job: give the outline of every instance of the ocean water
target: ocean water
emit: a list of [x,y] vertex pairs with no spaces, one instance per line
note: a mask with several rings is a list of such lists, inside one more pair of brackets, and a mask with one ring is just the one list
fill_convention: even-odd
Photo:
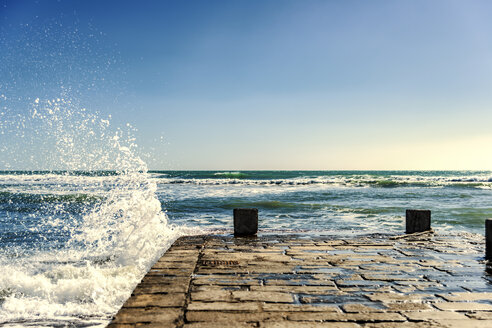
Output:
[[485,218],[492,217],[492,172],[446,171],[239,171],[145,171],[141,165],[137,170],[117,171],[63,171],[47,172],[3,171],[0,175],[0,323],[9,326],[104,326],[129,295],[135,285],[153,263],[179,235],[201,233],[232,233],[232,210],[236,207],[258,207],[260,215],[260,233],[336,234],[341,236],[379,232],[401,233],[404,229],[404,213],[407,208],[432,209],[432,226],[439,231],[466,231],[482,235]]
[[260,212],[260,231],[267,232],[283,231],[340,234],[355,234],[385,231],[397,233],[404,230],[405,209],[432,209],[432,226],[442,231],[465,231],[482,234],[485,219],[492,216],[492,172],[488,171],[240,171],[181,171],[175,172],[155,171],[150,173],[151,178],[157,185],[157,194],[172,223],[183,225],[191,225],[211,230],[232,230],[231,212],[234,207],[257,207]]

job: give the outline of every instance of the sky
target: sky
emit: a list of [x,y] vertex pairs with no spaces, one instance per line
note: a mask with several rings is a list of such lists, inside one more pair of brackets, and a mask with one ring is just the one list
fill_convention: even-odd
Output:
[[[234,1],[123,1],[68,0],[52,1],[0,0],[0,95],[4,97],[2,124],[14,126],[16,114],[28,113],[35,100],[68,97],[79,107],[98,112],[101,117],[111,116],[111,124],[134,127],[139,150],[151,169],[253,170],[257,169],[354,170],[492,170],[492,1],[417,0],[413,1],[327,1],[252,0]],[[28,161],[30,150],[18,156],[15,167],[26,169],[44,168],[42,162]],[[2,137],[3,149],[15,144],[15,135],[6,133]],[[11,151],[3,151],[3,163],[13,156]]]

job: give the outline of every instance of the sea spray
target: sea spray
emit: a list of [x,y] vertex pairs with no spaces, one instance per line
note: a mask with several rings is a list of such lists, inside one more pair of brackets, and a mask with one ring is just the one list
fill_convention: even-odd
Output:
[[118,127],[111,123],[111,116],[95,112],[94,107],[103,108],[108,103],[114,108],[122,107],[117,97],[127,93],[121,87],[125,82],[122,64],[114,55],[114,44],[106,41],[103,35],[92,26],[79,26],[78,20],[61,17],[52,20],[36,19],[28,23],[0,25],[0,46],[2,53],[0,88],[0,171],[0,183],[0,325],[29,326],[105,325],[130,294],[132,289],[150,266],[179,234],[180,230],[170,226],[155,193],[155,182],[148,179],[147,167],[137,154],[134,129],[129,125]]
[[[179,229],[170,226],[155,193],[156,185],[148,176],[146,165],[135,152],[136,146],[131,127],[113,128],[109,118],[101,118],[99,114],[80,109],[72,101],[61,98],[47,100],[35,99],[29,114],[15,116],[21,121],[3,129],[15,147],[21,145],[31,152],[32,161],[62,171],[39,174],[30,179],[23,173],[1,175],[0,180],[6,179],[0,186],[8,190],[7,197],[22,194],[27,195],[24,201],[24,212],[5,204],[5,218],[12,228],[18,221],[21,228],[10,236],[14,240],[9,244],[5,233],[0,244],[11,246],[2,248],[0,255],[0,323],[7,325],[86,325],[104,326],[127,298],[138,281],[180,233]],[[31,195],[40,195],[54,201],[34,203]],[[15,152],[11,148],[12,162],[16,164]],[[112,170],[110,175],[97,170]],[[23,243],[23,238],[29,238],[29,242]],[[72,202],[77,198],[81,204]],[[58,196],[79,196],[66,198]]]

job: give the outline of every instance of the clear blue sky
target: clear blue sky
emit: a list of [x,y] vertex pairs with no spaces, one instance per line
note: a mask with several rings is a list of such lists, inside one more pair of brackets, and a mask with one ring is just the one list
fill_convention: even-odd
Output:
[[55,97],[63,85],[85,107],[112,115],[114,124],[130,123],[138,129],[138,143],[144,151],[153,153],[148,165],[155,169],[492,169],[492,1],[286,1],[121,1],[48,1],[0,0],[0,94],[13,98]]

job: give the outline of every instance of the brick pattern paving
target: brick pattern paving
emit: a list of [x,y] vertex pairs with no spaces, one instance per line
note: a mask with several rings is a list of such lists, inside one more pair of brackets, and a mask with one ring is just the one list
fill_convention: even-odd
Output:
[[492,327],[492,278],[487,272],[483,254],[483,238],[465,234],[457,235],[422,234],[403,238],[372,236],[344,239],[332,237],[280,236],[264,236],[256,238],[235,238],[228,236],[197,236],[180,238],[150,270],[108,327],[317,327],[364,328],[391,327]]

